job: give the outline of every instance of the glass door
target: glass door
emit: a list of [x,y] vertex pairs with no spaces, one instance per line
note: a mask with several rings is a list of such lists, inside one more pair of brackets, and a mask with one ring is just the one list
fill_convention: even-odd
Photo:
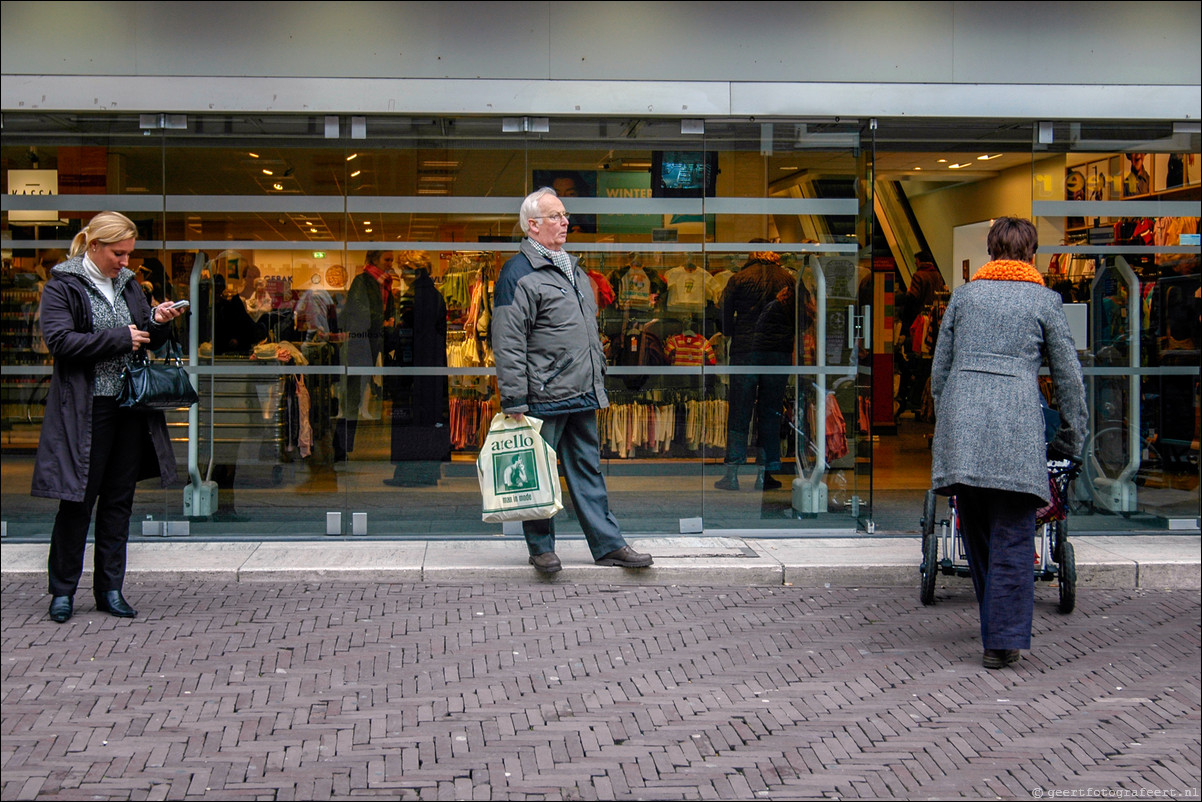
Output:
[[870,509],[871,442],[864,389],[870,385],[871,363],[862,358],[871,342],[871,213],[870,152],[860,123],[775,121],[771,123],[726,123],[707,127],[707,141],[719,154],[718,196],[705,203],[716,222],[712,258],[726,273],[724,294],[715,309],[720,333],[717,364],[706,371],[713,376],[711,399],[725,442],[706,459],[704,514],[706,532],[770,536],[774,534],[853,532]]

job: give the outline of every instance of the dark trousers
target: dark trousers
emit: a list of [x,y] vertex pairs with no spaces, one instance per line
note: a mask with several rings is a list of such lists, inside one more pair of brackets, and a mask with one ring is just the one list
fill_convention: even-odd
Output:
[[[781,439],[782,409],[789,378],[787,374],[731,374],[728,398],[728,427],[725,465],[745,464],[747,456],[749,432],[753,411],[757,418],[757,444],[762,453],[761,462],[767,472],[772,473],[781,471]],[[731,365],[782,366],[791,365],[791,355],[786,353],[754,351],[731,355]]]
[[1027,494],[991,489],[959,487],[956,494],[958,518],[965,545],[975,593],[978,601],[983,649],[1030,649],[1034,597],[1035,517],[1038,500]]
[[122,589],[126,566],[126,552],[131,514],[139,467],[139,449],[147,426],[140,414],[119,408],[114,398],[97,396],[93,401],[92,442],[85,498],[80,502],[61,500],[52,532],[48,563],[49,591],[52,596],[74,596],[82,572],[87,538],[93,505],[96,509],[93,589],[96,594]]
[[[609,509],[607,487],[600,469],[600,453],[596,411],[591,411],[545,416],[540,435],[556,453],[562,474],[567,481],[571,498],[593,558],[598,559],[626,545],[617,520]],[[523,530],[531,556],[555,550],[555,531],[553,518],[523,522]]]

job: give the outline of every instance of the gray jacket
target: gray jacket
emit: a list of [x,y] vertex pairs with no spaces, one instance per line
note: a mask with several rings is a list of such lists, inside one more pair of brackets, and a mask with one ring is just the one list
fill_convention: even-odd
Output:
[[559,414],[609,406],[604,384],[606,365],[598,330],[596,304],[588,276],[580,269],[576,258],[571,259],[577,287],[548,259],[542,256],[526,238],[520,245],[520,252],[504,264],[495,286],[492,331],[492,340],[502,410],[508,413]]
[[[1048,502],[1049,492],[1046,463],[1049,446],[1060,454],[1080,456],[1086,431],[1087,415],[1081,367],[1058,293],[1034,283],[1019,281],[976,280],[955,290],[942,319],[932,364],[931,390],[935,405],[936,425],[932,451],[932,486],[937,492],[954,493],[957,484],[1027,493]],[[1051,444],[1046,444],[1037,375],[1046,355],[1062,426]]]

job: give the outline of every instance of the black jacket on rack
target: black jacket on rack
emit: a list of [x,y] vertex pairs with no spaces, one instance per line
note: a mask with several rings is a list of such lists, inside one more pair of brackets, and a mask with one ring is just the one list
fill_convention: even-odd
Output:
[[[391,459],[394,463],[410,461],[449,461],[451,452],[449,396],[447,376],[393,375],[386,378],[386,390],[392,400]],[[447,308],[445,300],[426,270],[419,269],[409,292],[403,295],[397,307],[397,324],[385,350],[385,367],[447,367]]]

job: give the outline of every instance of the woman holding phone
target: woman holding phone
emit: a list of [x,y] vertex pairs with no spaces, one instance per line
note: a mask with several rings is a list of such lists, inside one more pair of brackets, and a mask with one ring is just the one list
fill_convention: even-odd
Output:
[[100,212],[73,239],[68,260],[53,268],[43,291],[40,312],[43,334],[54,364],[33,473],[32,496],[60,499],[51,538],[48,563],[51,620],[61,623],[72,617],[74,595],[82,572],[86,541],[93,509],[96,505],[93,591],[98,609],[123,618],[137,615],[122,595],[129,524],[137,481],[159,475],[164,487],[175,481],[176,468],[163,413],[134,411],[117,406],[124,370],[134,352],[163,345],[173,320],[183,314],[186,307],[165,303],[152,308],[128,263],[136,244],[136,224],[117,212]]

